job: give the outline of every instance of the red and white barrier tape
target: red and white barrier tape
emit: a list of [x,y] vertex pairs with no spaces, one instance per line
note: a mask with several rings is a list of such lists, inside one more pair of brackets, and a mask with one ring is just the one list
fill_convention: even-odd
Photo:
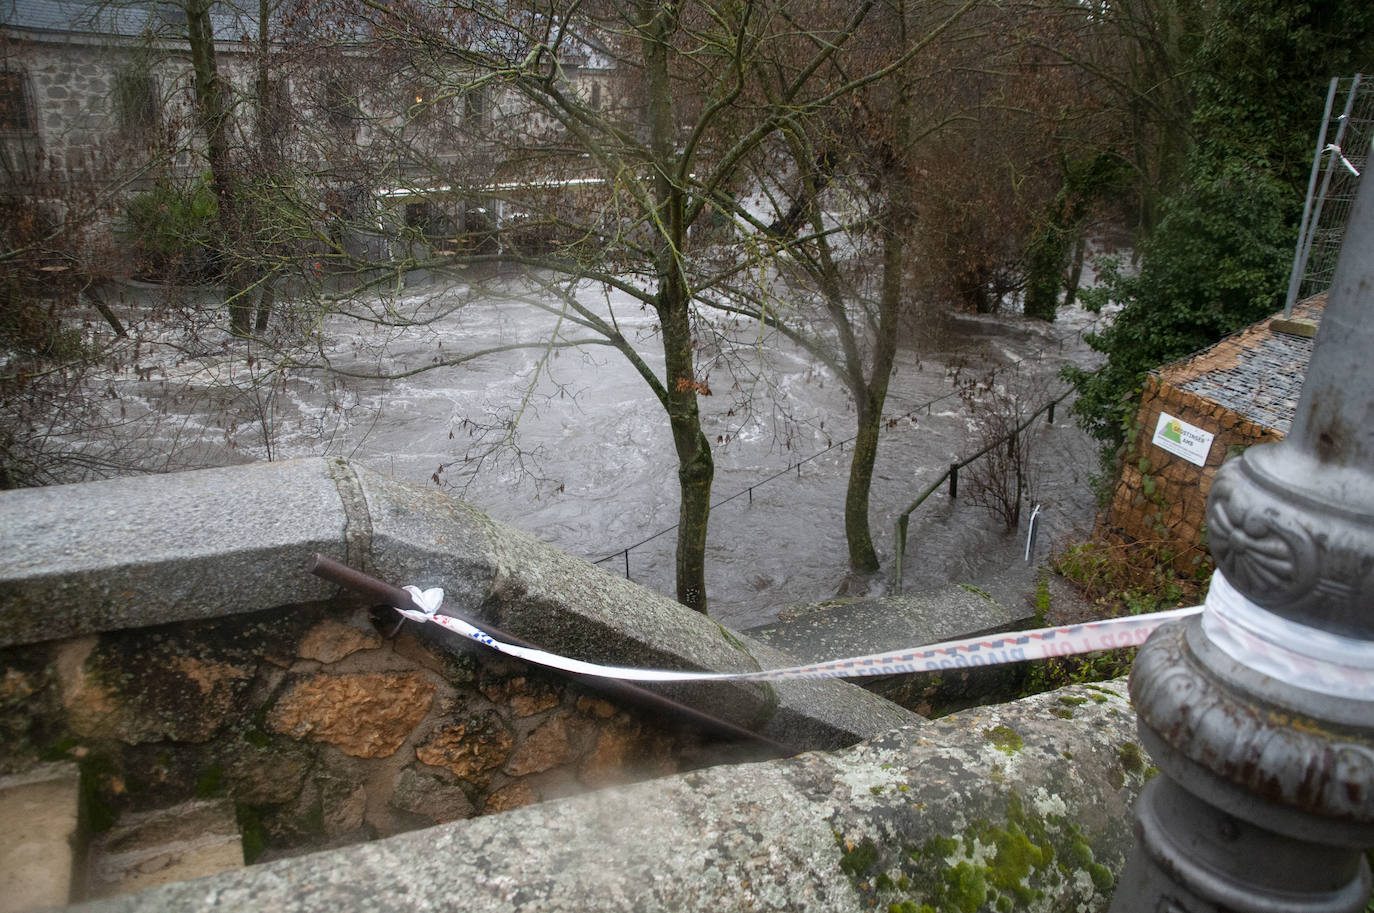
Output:
[[485,632],[460,619],[437,613],[443,601],[443,590],[405,586],[419,609],[396,609],[406,619],[434,623],[505,654],[567,672],[632,681],[752,681],[859,677],[986,666],[1141,645],[1159,625],[1203,611],[1200,606],[1074,625],[963,639],[894,651],[771,670],[735,673],[657,670],[601,665],[498,641]]

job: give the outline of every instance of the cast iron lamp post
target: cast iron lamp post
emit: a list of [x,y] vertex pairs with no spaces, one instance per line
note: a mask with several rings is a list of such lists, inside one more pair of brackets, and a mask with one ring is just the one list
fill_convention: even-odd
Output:
[[1209,541],[1218,568],[1202,615],[1160,629],[1141,649],[1129,680],[1141,737],[1162,773],[1148,784],[1137,803],[1137,845],[1117,886],[1111,913],[1361,913],[1370,899],[1371,877],[1363,850],[1374,845],[1374,178],[1367,172],[1361,183],[1291,432],[1283,442],[1253,447],[1218,471],[1207,502]]

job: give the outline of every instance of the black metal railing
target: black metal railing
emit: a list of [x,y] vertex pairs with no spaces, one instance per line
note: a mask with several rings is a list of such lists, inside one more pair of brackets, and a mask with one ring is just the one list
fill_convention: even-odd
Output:
[[[746,498],[752,506],[754,490],[795,472],[800,479],[801,467],[836,449],[842,450],[857,439],[857,434],[836,442],[831,442],[824,448],[794,462],[766,477],[712,504],[712,511],[741,498]],[[623,560],[626,579],[631,579],[630,552],[678,529],[678,524],[673,524],[621,549],[611,552],[591,563],[600,565],[619,559]],[[952,390],[942,395],[910,406],[903,412],[892,416],[889,420],[913,419],[923,412],[930,416],[934,405],[961,397],[961,390]],[[1061,351],[1070,339],[1082,339],[1106,319],[1106,315],[1101,315],[1085,326],[1056,340],[1053,345]],[[989,373],[993,375],[1007,371],[1019,371],[1021,364],[1032,359],[1038,359],[1051,349],[1048,345]],[[1067,392],[1048,404],[1052,424],[1054,405],[1063,399]],[[900,591],[900,552],[898,562],[898,583]],[[941,483],[948,476],[942,476]],[[954,483],[957,491],[957,478]]]
[[1074,391],[1070,388],[1046,403],[1028,416],[1011,431],[987,444],[973,455],[952,463],[944,473],[931,483],[894,519],[894,552],[895,570],[894,591],[898,594],[902,593],[904,560],[910,515],[948,480],[949,486],[949,496],[951,500],[957,499],[959,471],[989,453],[995,448],[1015,441],[1040,415],[1048,413],[1047,424],[1053,424],[1055,407]]

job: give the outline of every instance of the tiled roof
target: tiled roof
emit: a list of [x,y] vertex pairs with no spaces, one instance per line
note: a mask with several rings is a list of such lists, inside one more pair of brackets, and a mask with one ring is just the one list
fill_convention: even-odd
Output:
[[[180,3],[155,0],[0,0],[0,27],[64,33],[109,36],[139,36],[149,32],[175,37],[183,35],[185,23],[184,9]],[[211,17],[216,38],[233,40],[256,32],[256,3],[252,12],[239,8],[240,2],[229,3],[220,0],[212,6]]]
[[[1223,406],[1247,419],[1286,434],[1291,426],[1312,350],[1313,338],[1277,331],[1274,324],[1282,315],[1275,315],[1230,336],[1203,352],[1153,372],[1164,382]],[[1292,316],[1294,320],[1319,323],[1327,299],[1324,293],[1296,305]]]

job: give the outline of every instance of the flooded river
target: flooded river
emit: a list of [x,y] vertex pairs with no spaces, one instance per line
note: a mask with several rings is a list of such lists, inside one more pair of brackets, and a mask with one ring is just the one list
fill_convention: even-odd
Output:
[[[418,279],[394,294],[395,313],[439,316],[426,326],[402,329],[332,316],[323,324],[322,343],[310,360],[326,359],[335,371],[302,368],[276,374],[272,353],[260,353],[247,365],[238,344],[142,347],[108,386],[109,404],[128,419],[153,418],[126,446],[148,448],[141,462],[161,468],[323,455],[344,456],[421,485],[443,484],[497,518],[623,575],[644,584],[671,594],[677,498],[676,466],[665,414],[626,359],[608,346],[518,348],[385,381],[338,374],[408,373],[465,352],[548,339],[558,317],[523,302],[531,290],[519,277],[509,277],[500,291],[474,296],[462,281]],[[753,327],[734,327],[742,346],[705,351],[713,396],[701,398],[705,433],[718,444],[707,567],[711,615],[737,629],[768,623],[784,605],[829,599],[847,577],[842,517],[854,416],[844,385],[807,355]],[[892,518],[954,461],[979,449],[976,423],[955,391],[953,379],[999,368],[1002,382],[1029,388],[1040,403],[1065,389],[1056,372],[1066,362],[1088,363],[1094,357],[1080,336],[1094,316],[1071,308],[1054,325],[1008,316],[953,316],[899,355],[871,495],[873,529],[886,572],[892,567]],[[907,589],[926,589],[994,570],[1022,549],[1021,536],[1007,536],[985,511],[941,492],[912,516],[905,574]],[[1095,470],[1094,449],[1060,407],[1054,426],[1039,422],[1034,494],[1046,523],[1039,554],[1055,535],[1087,522],[1094,509],[1087,476]],[[588,301],[614,318],[656,371],[663,365],[653,314],[629,299],[585,291]],[[881,590],[883,577],[866,583]]]

